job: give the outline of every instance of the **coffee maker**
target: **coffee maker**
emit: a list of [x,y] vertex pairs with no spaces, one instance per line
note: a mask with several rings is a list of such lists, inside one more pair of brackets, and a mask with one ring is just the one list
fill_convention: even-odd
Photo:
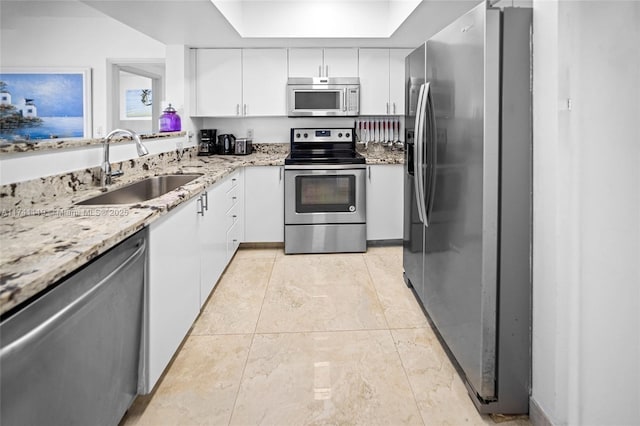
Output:
[[198,147],[198,155],[202,156],[215,154],[216,144],[216,139],[217,129],[201,129]]

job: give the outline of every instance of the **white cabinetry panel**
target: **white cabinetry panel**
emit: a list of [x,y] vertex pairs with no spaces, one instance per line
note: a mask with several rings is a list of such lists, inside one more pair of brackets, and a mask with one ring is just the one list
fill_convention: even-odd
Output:
[[150,243],[149,259],[148,314],[148,361],[147,391],[151,390],[161,375],[200,311],[200,263],[197,215],[197,199],[193,199],[150,225],[149,239]]
[[359,50],[359,74],[361,86],[361,115],[404,115],[405,81],[404,60],[410,49],[374,49],[364,48]]
[[324,67],[323,72],[325,77],[358,77],[358,50],[354,48],[326,48],[324,51]]
[[243,61],[242,65],[243,85],[243,105],[242,114],[248,116],[286,116],[286,92],[287,70],[287,49],[242,49],[242,55]]
[[242,57],[240,49],[197,49],[196,54],[196,88],[195,92],[196,102],[196,116],[237,116],[241,114],[242,94]]
[[367,165],[367,195],[366,199],[367,215],[367,240],[378,240],[403,239],[403,185],[404,169],[402,164],[396,165]]
[[405,109],[405,90],[406,86],[405,77],[405,57],[412,51],[409,49],[390,49],[389,54],[389,92],[390,114],[395,115],[404,115]]
[[245,241],[250,242],[284,242],[284,174],[282,166],[262,166],[245,168]]
[[322,76],[323,54],[323,49],[319,48],[292,48],[288,50],[289,59],[288,64],[288,77],[318,77]]
[[358,50],[354,48],[329,48],[325,49],[317,48],[291,48],[289,51],[289,77],[356,77],[358,74]]
[[359,74],[361,87],[360,94],[360,115],[383,115],[389,113],[389,49],[360,49],[360,59]]

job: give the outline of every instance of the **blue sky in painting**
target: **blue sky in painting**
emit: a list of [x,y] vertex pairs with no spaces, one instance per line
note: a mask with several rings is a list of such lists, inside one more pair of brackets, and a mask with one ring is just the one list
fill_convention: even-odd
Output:
[[0,73],[0,79],[7,84],[7,91],[12,95],[12,104],[19,108],[22,104],[24,98],[33,99],[38,111],[38,117],[78,117],[83,116],[83,74],[56,73],[50,74],[26,74]]

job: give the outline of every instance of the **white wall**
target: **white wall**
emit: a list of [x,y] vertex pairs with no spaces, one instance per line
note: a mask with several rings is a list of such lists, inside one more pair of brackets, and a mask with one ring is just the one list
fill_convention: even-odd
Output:
[[[316,128],[320,127],[333,128],[340,127],[353,128],[356,118],[338,117],[315,118],[307,117],[292,118],[286,117],[249,117],[247,118],[202,118],[203,122],[202,128],[212,128],[217,130],[217,134],[230,133],[239,138],[247,137],[248,130],[253,130],[253,143],[290,143],[290,128]],[[404,117],[400,117],[400,140],[404,142]],[[364,120],[370,118],[386,118],[381,116],[362,116],[358,118]]]
[[3,1],[0,6],[1,25],[0,40],[0,65],[7,67],[91,67],[93,74],[93,136],[98,137],[107,133],[111,129],[106,129],[107,107],[107,58],[165,58],[165,45],[79,2],[63,1],[40,2],[20,1]]
[[[106,127],[108,98],[107,87],[107,60],[150,59],[165,58],[167,50],[165,45],[77,1],[32,2],[28,1],[1,1],[0,6],[1,27],[0,38],[0,65],[8,67],[91,67],[92,73],[93,137],[101,137],[111,130]],[[20,154],[3,154],[0,158],[0,185],[101,165],[102,153],[100,146],[73,149],[48,151]],[[177,99],[180,107],[184,102],[185,71],[179,69],[189,63],[178,54],[167,57],[167,67],[166,80],[174,82],[167,85],[166,93]],[[187,137],[145,142],[152,154],[174,150],[178,146],[186,147],[195,145],[196,141]],[[115,162],[138,156],[133,144],[116,144],[111,149],[111,160]],[[183,130],[188,129],[192,121],[183,119]]]
[[554,425],[636,425],[640,417],[640,177],[639,170],[640,161],[640,3],[632,1],[597,1],[575,2],[534,0],[534,225],[533,290],[533,354],[532,401]]

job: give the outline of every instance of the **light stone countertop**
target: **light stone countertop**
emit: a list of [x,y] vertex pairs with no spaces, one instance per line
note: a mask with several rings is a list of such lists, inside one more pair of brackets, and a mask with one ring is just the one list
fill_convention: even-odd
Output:
[[[42,291],[184,202],[196,196],[240,167],[249,166],[283,166],[290,144],[255,144],[256,151],[248,156],[196,156],[194,148],[115,163],[114,169],[122,168],[126,174],[115,181],[112,190],[147,176],[175,173],[202,173],[202,176],[160,197],[142,203],[107,206],[77,206],[73,203],[101,194],[100,189],[94,185],[98,169],[89,169],[0,187],[0,230],[2,237],[0,248],[0,314],[4,313]],[[373,150],[361,151],[367,158],[367,164],[402,164],[403,151]]]
[[[94,145],[99,145],[103,142],[103,138],[58,138],[54,139],[27,140],[9,141],[0,139],[0,154],[6,154],[66,149],[84,147]],[[173,132],[146,134],[141,134],[140,138],[145,141],[184,136],[187,134],[184,130],[180,132]],[[131,142],[131,139],[127,137],[116,137],[109,143],[114,144],[124,142]]]

